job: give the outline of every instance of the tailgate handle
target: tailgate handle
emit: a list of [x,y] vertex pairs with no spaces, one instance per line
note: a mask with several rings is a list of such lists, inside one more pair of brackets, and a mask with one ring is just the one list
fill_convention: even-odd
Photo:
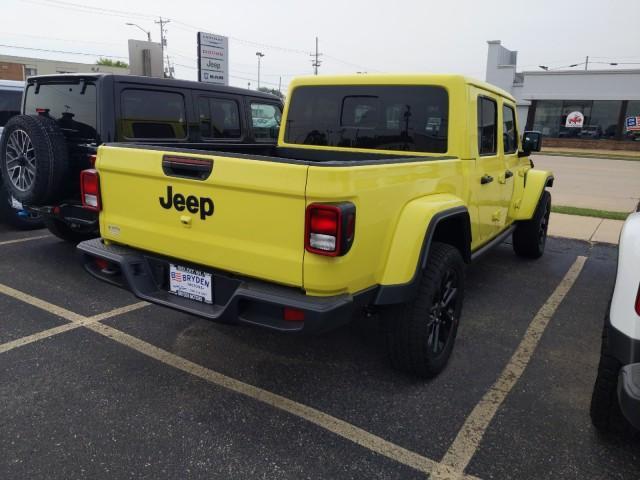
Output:
[[206,180],[211,174],[213,166],[213,160],[169,155],[164,155],[162,163],[163,172],[168,176],[201,180]]

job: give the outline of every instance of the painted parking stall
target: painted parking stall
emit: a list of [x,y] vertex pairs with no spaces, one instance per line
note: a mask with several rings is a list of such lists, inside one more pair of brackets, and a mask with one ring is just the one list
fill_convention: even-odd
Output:
[[[417,382],[390,370],[378,349],[379,335],[373,324],[343,329],[322,337],[295,338],[255,329],[220,325],[139,302],[127,292],[94,281],[79,268],[60,276],[57,260],[72,266],[78,259],[73,249],[49,237],[1,244],[0,330],[12,333],[0,347],[0,398],[3,402],[0,472],[6,478],[70,478],[83,469],[95,477],[126,472],[158,478],[179,477],[189,470],[191,478],[268,475],[273,478],[426,478],[507,478],[514,472],[523,479],[533,473],[545,479],[543,458],[531,462],[519,457],[511,466],[492,452],[508,447],[510,436],[518,436],[520,449],[534,449],[517,423],[504,427],[502,418],[517,407],[521,421],[537,432],[530,442],[546,442],[557,436],[552,422],[528,414],[520,399],[523,390],[543,399],[558,389],[539,373],[538,365],[548,362],[547,331],[565,331],[562,338],[552,338],[559,347],[570,335],[599,337],[602,296],[589,293],[614,279],[615,249],[551,239],[547,256],[534,264],[514,258],[507,244],[468,269],[469,294],[459,334],[459,344],[450,366],[432,382]],[[592,387],[583,375],[573,375],[583,381],[571,383],[570,398],[576,398],[573,417],[585,435],[570,445],[556,445],[557,453],[570,470],[597,478],[606,475],[606,466],[585,458],[611,455],[614,448],[592,434],[583,399]],[[203,272],[178,268],[174,272],[204,286]],[[640,473],[627,461],[620,478],[635,478]],[[49,438],[74,457],[74,463],[55,453]],[[20,277],[57,278],[59,282],[23,282]],[[507,300],[498,285],[518,286]],[[38,453],[36,461],[24,462],[27,449]],[[570,314],[576,301],[581,305],[579,320]],[[46,418],[34,425],[29,419],[46,412]],[[101,447],[97,451],[86,450],[86,441]],[[28,329],[18,328],[20,319],[29,319]],[[89,301],[85,292],[95,290],[96,302]],[[511,380],[508,389],[501,383],[504,374]],[[582,356],[597,358],[597,351],[586,351]],[[497,392],[502,400],[487,403]],[[510,377],[515,368],[523,376]],[[486,432],[478,437],[466,432]],[[508,310],[516,302],[521,308]],[[11,312],[26,311],[22,317]]]

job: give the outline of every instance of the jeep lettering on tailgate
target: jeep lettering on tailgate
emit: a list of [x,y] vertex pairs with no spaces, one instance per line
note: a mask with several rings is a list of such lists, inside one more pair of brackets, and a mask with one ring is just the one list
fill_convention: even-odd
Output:
[[200,218],[203,220],[212,215],[214,211],[214,203],[210,198],[204,197],[197,197],[193,195],[190,195],[186,197],[180,193],[173,194],[173,187],[168,184],[167,189],[166,198],[159,197],[159,201],[162,208],[169,210],[173,207],[177,211],[181,212],[187,209],[187,211],[193,214],[200,212]]

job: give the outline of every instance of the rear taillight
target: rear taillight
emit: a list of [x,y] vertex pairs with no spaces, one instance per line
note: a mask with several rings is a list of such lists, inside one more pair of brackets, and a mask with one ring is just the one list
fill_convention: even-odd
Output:
[[635,305],[635,309],[636,313],[640,316],[640,287],[639,285],[638,292],[636,298]]
[[304,311],[295,308],[289,307],[285,307],[283,310],[283,319],[286,321],[295,322],[299,322],[304,321],[305,317]]
[[314,203],[309,205],[306,210],[305,237],[305,249],[309,252],[327,256],[340,256],[346,254],[352,246],[355,234],[355,218],[356,212],[355,205],[349,202],[344,202],[335,204]]
[[94,169],[82,170],[80,176],[81,190],[82,204],[85,209],[96,211],[100,211],[101,207],[99,176],[98,172]]

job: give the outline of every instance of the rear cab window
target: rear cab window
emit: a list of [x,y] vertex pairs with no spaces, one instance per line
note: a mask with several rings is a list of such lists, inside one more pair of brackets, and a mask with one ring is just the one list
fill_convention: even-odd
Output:
[[187,138],[187,128],[185,99],[182,93],[133,88],[126,88],[120,94],[121,110],[119,125],[120,134],[121,138],[148,140],[154,139],[171,140],[183,140]]
[[356,85],[352,86],[329,86],[299,87],[294,90],[289,108],[285,133],[285,142],[290,144],[313,145],[366,149],[393,150],[435,153],[446,153],[448,148],[449,101],[447,91],[441,86],[395,86]]
[[97,123],[97,113],[96,84],[91,80],[73,81],[48,83],[41,81],[36,84],[29,84],[26,89],[24,114],[33,115],[37,114],[46,116],[54,119],[67,138],[75,142],[94,143],[98,142]]
[[251,101],[251,114],[253,134],[255,142],[272,142],[277,141],[279,128],[281,122],[282,112],[280,106],[274,104],[256,101]]

